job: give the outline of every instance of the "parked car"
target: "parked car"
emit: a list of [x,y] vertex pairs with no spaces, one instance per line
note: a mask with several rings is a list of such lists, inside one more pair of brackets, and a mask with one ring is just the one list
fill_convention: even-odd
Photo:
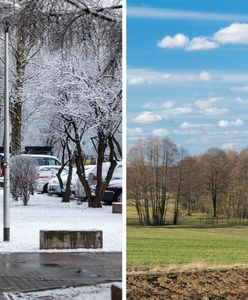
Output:
[[[50,179],[48,186],[48,193],[52,195],[53,194],[60,196],[62,195],[62,193],[60,185],[57,177],[53,177],[55,178]],[[80,181],[79,181],[77,173],[77,169],[74,167],[73,169],[71,185],[71,193],[75,195],[79,195],[78,190],[82,188],[78,186],[82,186]],[[94,165],[86,165],[85,167],[86,177],[89,181],[92,180],[88,177],[92,177],[91,169],[92,169],[96,166]],[[68,174],[68,169],[64,171],[62,176],[61,177],[63,184],[64,189],[65,187],[67,182]],[[82,198],[86,197],[85,192],[81,191]]]
[[[90,185],[94,190],[94,187],[97,183],[97,165],[94,165],[87,173],[87,179]],[[118,162],[113,174],[112,179],[121,179],[122,177],[122,162]],[[77,179],[77,185],[78,187],[75,194],[78,198],[82,198],[86,197],[84,188],[78,178]],[[110,163],[108,162],[104,163],[103,162],[102,175],[103,179],[105,179],[107,175],[108,169],[109,171]]]
[[47,192],[47,187],[50,179],[54,177],[58,171],[61,165],[60,161],[54,156],[37,154],[23,154],[21,155],[29,158],[35,161],[38,167],[38,176],[35,182],[35,191],[43,193]]
[[[48,184],[48,193],[51,195],[56,195],[60,196],[62,195],[62,191],[57,176],[51,179],[50,180]],[[71,189],[71,193],[74,194],[75,194],[76,185],[75,184],[75,178],[77,175],[77,169],[75,168],[73,168],[72,172]],[[63,188],[67,187],[66,186],[68,175],[68,168],[64,169],[61,175],[61,177],[63,184]]]
[[105,191],[102,201],[102,202],[109,203],[118,202],[122,202],[122,179],[112,179],[110,183]]
[[53,178],[57,178],[56,175],[58,172],[60,168],[60,166],[44,165],[46,166],[39,166],[38,171],[38,177],[36,178],[35,185],[35,189],[37,192],[46,193],[48,192],[48,185],[51,179]]
[[[61,165],[59,161],[55,156],[45,155],[21,154],[24,156],[33,159],[36,163],[38,167],[38,176],[35,183],[35,190],[38,192],[47,192],[47,186],[50,179],[55,176],[59,169]],[[4,154],[0,153],[0,186],[3,185],[4,168],[3,166],[4,158]]]
[[54,156],[46,155],[28,154],[22,154],[22,156],[28,157],[32,159],[36,162],[38,166],[61,166],[61,164],[59,160]]

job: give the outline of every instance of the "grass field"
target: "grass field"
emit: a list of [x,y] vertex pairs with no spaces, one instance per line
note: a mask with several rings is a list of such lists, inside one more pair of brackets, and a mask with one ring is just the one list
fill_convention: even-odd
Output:
[[[178,226],[150,227],[128,226],[127,233],[127,267],[156,266],[176,265],[187,264],[207,264],[211,266],[242,264],[248,265],[248,226],[232,226],[224,222],[217,225],[197,224],[200,219],[198,214],[197,217],[192,216],[188,219],[182,218],[184,224]],[[133,209],[128,208],[128,217],[134,220],[135,216]]]

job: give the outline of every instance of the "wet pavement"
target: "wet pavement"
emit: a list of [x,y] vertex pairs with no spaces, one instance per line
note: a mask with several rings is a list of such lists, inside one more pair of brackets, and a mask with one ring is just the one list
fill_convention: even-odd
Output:
[[121,253],[104,253],[99,253],[12,253],[0,254],[0,300],[5,299],[1,297],[1,292],[13,291],[22,292],[73,286],[92,285],[116,281],[121,281],[122,272],[121,268],[122,262],[122,258]]

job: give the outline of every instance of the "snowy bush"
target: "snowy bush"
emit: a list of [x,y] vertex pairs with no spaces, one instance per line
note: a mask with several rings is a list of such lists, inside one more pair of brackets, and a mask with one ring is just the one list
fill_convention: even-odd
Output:
[[23,202],[24,206],[26,206],[30,197],[30,194],[34,191],[35,179],[36,179],[38,174],[38,170],[36,162],[29,158],[24,156],[14,156],[11,158],[10,167],[10,192],[13,199],[18,200],[19,197]]

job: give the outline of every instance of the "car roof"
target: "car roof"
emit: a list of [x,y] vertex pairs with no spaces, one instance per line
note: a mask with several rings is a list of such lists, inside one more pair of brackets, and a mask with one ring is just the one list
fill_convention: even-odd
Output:
[[43,154],[45,155],[37,154],[20,154],[23,156],[33,157],[42,158],[54,158],[58,160],[58,158],[54,156]]

